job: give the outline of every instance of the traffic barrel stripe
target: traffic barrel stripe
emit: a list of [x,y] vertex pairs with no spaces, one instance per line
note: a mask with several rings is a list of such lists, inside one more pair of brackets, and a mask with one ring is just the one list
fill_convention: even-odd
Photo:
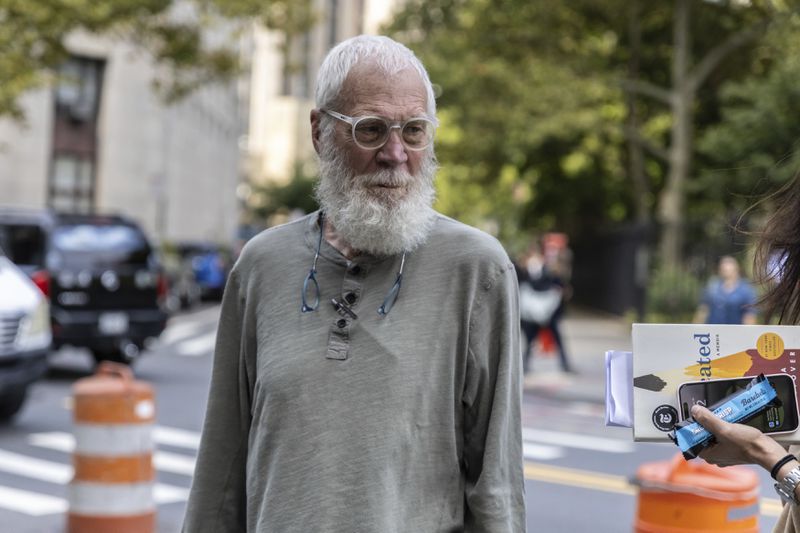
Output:
[[85,395],[74,398],[74,420],[102,424],[131,424],[152,423],[154,419],[154,405],[152,399],[152,389],[142,383],[132,382],[129,389],[124,396],[120,396],[104,387],[105,383],[90,383],[82,383],[81,392]]
[[146,515],[136,515],[112,517],[107,517],[87,516],[75,514],[70,514],[69,521],[69,531],[74,531],[84,533],[102,533],[106,532],[123,533],[139,533],[155,531],[155,513]]
[[151,453],[142,455],[114,457],[96,457],[77,455],[73,456],[74,478],[93,482],[112,483],[152,482],[155,477]]
[[152,452],[154,448],[152,428],[151,424],[94,424],[74,423],[73,430],[75,438],[75,444],[74,453],[91,456],[106,456],[131,455]]
[[155,507],[152,496],[152,484],[148,483],[120,484],[109,483],[97,483],[75,482],[68,487],[69,512],[87,516],[94,515],[99,517],[106,516],[127,516],[154,513]]

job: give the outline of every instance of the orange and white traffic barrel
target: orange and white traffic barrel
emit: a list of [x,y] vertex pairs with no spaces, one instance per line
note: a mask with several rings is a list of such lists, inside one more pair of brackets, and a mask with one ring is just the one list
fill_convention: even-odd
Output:
[[688,462],[678,452],[672,460],[644,464],[639,467],[634,483],[640,486],[634,531],[640,533],[758,533],[759,497],[759,483],[757,474],[748,468],[732,466],[723,469],[699,460]]
[[75,450],[73,455],[74,477],[68,488],[69,511],[67,533],[147,533],[155,531],[155,506],[153,496],[154,481],[152,428],[155,414],[153,388],[146,383],[134,380],[129,366],[104,361],[93,376],[79,380],[73,385]]

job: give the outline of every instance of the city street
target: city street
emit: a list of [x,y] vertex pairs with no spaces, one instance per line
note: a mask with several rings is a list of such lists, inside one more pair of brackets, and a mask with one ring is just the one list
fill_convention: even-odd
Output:
[[[630,531],[636,511],[636,490],[628,481],[642,463],[670,459],[677,450],[670,444],[636,444],[630,441],[629,429],[603,427],[602,352],[608,348],[628,349],[627,329],[618,319],[574,313],[565,322],[565,331],[577,376],[562,376],[556,369],[555,358],[539,358],[534,363],[534,375],[527,378],[523,410],[528,531],[535,532],[585,531],[615,533]],[[51,373],[33,387],[28,403],[14,423],[0,431],[0,530],[24,533],[46,533],[62,531],[65,521],[66,487],[72,474],[70,464],[71,436],[70,389],[75,380],[90,374],[90,356],[84,352],[62,351],[53,360]],[[218,307],[212,306],[174,318],[159,344],[135,365],[136,377],[153,385],[157,396],[157,424],[154,435],[158,450],[154,458],[158,474],[155,498],[158,504],[159,531],[166,533],[178,532],[191,479],[205,404]],[[780,509],[767,474],[762,473],[761,531],[769,531]]]

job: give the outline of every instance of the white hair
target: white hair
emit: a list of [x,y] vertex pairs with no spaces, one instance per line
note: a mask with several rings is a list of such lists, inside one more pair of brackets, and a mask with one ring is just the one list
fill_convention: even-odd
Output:
[[364,61],[374,61],[382,73],[391,76],[411,66],[418,72],[425,86],[427,97],[426,112],[431,119],[435,119],[436,107],[434,91],[427,72],[420,61],[409,48],[386,36],[359,35],[342,42],[330,50],[319,69],[315,94],[316,107],[322,109],[333,109],[337,107],[342,86],[352,68]]

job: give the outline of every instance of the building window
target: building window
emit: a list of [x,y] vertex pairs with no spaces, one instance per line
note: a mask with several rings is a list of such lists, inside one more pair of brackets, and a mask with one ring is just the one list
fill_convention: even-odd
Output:
[[101,60],[76,56],[68,59],[59,70],[58,83],[54,89],[55,111],[53,126],[53,147],[47,193],[47,202],[50,207],[63,212],[90,212],[94,209],[95,187],[95,164],[99,147],[97,136],[97,125],[100,102],[104,64]]
[[62,154],[55,157],[53,161],[50,184],[50,206],[59,211],[87,213],[92,211],[94,195],[94,169],[93,161],[71,155]]
[[70,119],[80,122],[87,122],[95,119],[97,114],[99,100],[100,78],[102,66],[102,62],[97,60],[85,58],[74,57],[67,60],[59,70],[59,81],[55,91],[57,112],[68,115]]

